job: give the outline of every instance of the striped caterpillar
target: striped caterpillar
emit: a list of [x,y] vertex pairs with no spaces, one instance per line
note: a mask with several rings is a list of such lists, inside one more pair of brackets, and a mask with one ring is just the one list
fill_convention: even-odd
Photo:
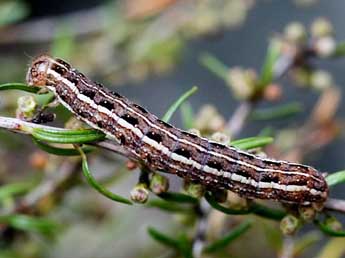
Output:
[[115,140],[153,171],[157,170],[175,174],[188,180],[199,183],[214,189],[227,189],[247,198],[270,199],[289,204],[322,207],[328,196],[328,186],[322,174],[314,168],[300,164],[261,158],[233,147],[223,145],[176,128],[169,124],[164,122],[143,108],[117,93],[109,91],[100,84],[92,81],[61,59],[55,59],[46,55],[41,55],[34,60],[28,71],[26,79],[28,84],[37,86],[46,87],[55,94],[59,102],[72,112],[79,119],[85,122],[90,126],[103,132],[110,138]]

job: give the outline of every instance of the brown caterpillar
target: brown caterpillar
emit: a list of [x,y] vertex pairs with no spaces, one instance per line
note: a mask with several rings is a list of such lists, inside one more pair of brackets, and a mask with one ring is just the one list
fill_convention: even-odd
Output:
[[172,173],[184,178],[215,188],[227,189],[249,198],[271,199],[286,203],[301,205],[313,205],[322,207],[328,196],[328,186],[322,174],[314,168],[300,164],[261,158],[230,146],[226,146],[176,128],[169,124],[164,122],[140,106],[92,81],[62,60],[43,55],[34,60],[27,74],[27,84],[46,87],[55,94],[59,102],[67,108],[80,119],[92,127],[105,133],[108,137],[117,141],[151,169]]

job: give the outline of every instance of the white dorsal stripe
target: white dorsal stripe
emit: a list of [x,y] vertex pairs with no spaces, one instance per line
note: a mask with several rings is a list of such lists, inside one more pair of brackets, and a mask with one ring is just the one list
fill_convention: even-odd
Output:
[[[201,146],[188,141],[182,138],[177,137],[169,131],[156,125],[150,121],[144,116],[134,110],[129,106],[121,100],[114,97],[110,95],[102,89],[96,88],[94,85],[90,84],[83,79],[81,79],[83,83],[88,85],[99,92],[105,97],[108,97],[130,111],[137,114],[141,118],[150,126],[162,132],[163,132],[176,141],[192,146],[205,153],[209,152]],[[295,171],[289,171],[277,170],[262,168],[246,163],[241,163],[241,161],[235,161],[242,165],[251,167],[259,171],[266,172],[275,172],[284,174],[299,175],[312,178],[320,182],[322,181],[320,179],[312,175],[301,172]],[[255,156],[255,158],[264,161],[268,161],[275,164],[279,165],[283,163],[288,164],[299,166],[303,166],[307,168],[312,168],[308,166],[290,162],[289,164],[285,161],[279,161],[266,158],[263,158]],[[217,152],[213,152],[212,149],[209,153],[212,155],[219,157],[224,158],[230,161],[234,161],[227,156]],[[230,149],[242,154],[253,156],[253,155],[242,151],[231,146],[226,146]],[[211,143],[213,141],[207,140],[209,139],[203,138]],[[204,137],[199,137],[202,138]]]
[[[96,88],[91,84],[82,79],[84,83],[88,85],[99,92],[105,97],[109,97],[113,100],[118,103],[123,107],[126,108],[130,111],[136,113],[141,118],[150,126],[169,135],[169,136],[175,140],[196,148],[204,153],[208,153],[214,156],[218,157],[223,158],[231,162],[235,162],[240,165],[246,166],[246,167],[254,169],[260,172],[270,172],[284,174],[289,175],[287,174],[294,175],[299,175],[312,178],[317,181],[321,181],[322,180],[312,175],[301,172],[295,171],[288,171],[278,170],[267,168],[262,168],[246,162],[234,159],[230,157],[217,152],[211,151],[213,150],[208,151],[203,147],[185,140],[185,139],[181,138],[177,138],[174,134],[156,125],[150,121],[144,116],[132,109],[125,103],[118,99],[117,99],[103,91],[102,89]],[[61,81],[69,87],[74,93],[79,94],[78,88],[70,81],[59,74],[53,70],[49,68],[47,72],[51,74],[56,78]],[[279,162],[286,163],[285,161],[278,161],[256,157],[255,158],[265,161],[273,162],[279,164]],[[243,153],[247,155],[251,155],[241,151],[229,146],[226,146],[229,148],[240,153]],[[289,164],[294,164],[293,162]],[[300,165],[299,163],[295,165]]]
[[[249,178],[233,173],[215,169],[205,165],[203,166],[197,162],[189,158],[189,159],[183,156],[170,151],[167,147],[153,140],[146,136],[144,136],[140,129],[127,122],[127,121],[117,116],[114,112],[110,111],[102,106],[98,105],[88,97],[80,93],[77,87],[71,82],[49,68],[48,73],[52,74],[57,79],[61,81],[71,89],[76,95],[79,100],[86,103],[99,112],[111,117],[122,127],[132,131],[136,136],[143,140],[147,144],[155,148],[156,150],[160,151],[174,160],[193,167],[199,170],[202,170],[207,173],[228,178],[239,183],[250,185],[254,187],[263,189],[265,188],[281,190],[290,192],[301,191],[306,191],[316,196],[324,194],[323,192],[312,189],[304,185],[287,185],[271,182],[258,182],[251,178]],[[275,170],[271,169],[263,169],[247,163],[233,159],[229,157],[221,155],[228,160],[254,169],[258,171],[286,173],[286,171]],[[109,137],[118,141],[115,136],[110,133],[106,130],[100,127],[88,120],[83,120],[86,122],[92,127],[97,128],[103,132]],[[74,113],[74,110],[65,102],[60,98],[53,86],[46,86],[51,90],[59,97],[59,101],[72,112]],[[175,169],[179,168],[171,164],[167,164]],[[215,152],[212,152],[211,155],[219,154]]]

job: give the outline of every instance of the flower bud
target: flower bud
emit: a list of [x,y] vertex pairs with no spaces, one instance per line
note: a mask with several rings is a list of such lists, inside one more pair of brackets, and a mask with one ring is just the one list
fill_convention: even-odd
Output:
[[333,26],[329,20],[325,18],[320,17],[313,22],[311,26],[311,33],[314,38],[318,38],[330,36],[334,34]]
[[280,228],[283,234],[286,235],[292,235],[297,232],[298,229],[300,225],[300,220],[296,217],[292,215],[287,215],[281,220],[280,224]]
[[315,41],[314,48],[316,52],[316,54],[320,57],[325,58],[329,57],[333,55],[336,49],[336,43],[334,38],[332,37],[324,37]]
[[259,158],[263,158],[264,159],[268,158],[267,152],[266,154],[261,148],[254,148],[256,149],[251,149],[250,152],[251,153],[259,157]]
[[206,132],[204,131],[209,132],[220,131],[224,128],[225,124],[225,122],[224,118],[220,115],[215,107],[211,105],[206,105],[201,108],[197,115],[194,123],[196,128],[201,131]]
[[337,231],[342,230],[342,226],[341,222],[334,217],[328,217],[325,221],[325,225],[335,231]]
[[168,191],[169,187],[169,180],[165,177],[159,174],[155,173],[154,173],[150,181],[150,188],[153,193],[157,194],[157,195]]
[[304,43],[306,39],[307,35],[304,25],[298,22],[293,22],[289,24],[288,24],[285,29],[284,34],[287,40],[288,40],[294,43],[299,44]]
[[188,183],[186,187],[186,190],[188,194],[195,198],[197,198],[199,199],[203,197],[205,193],[205,186],[204,186],[200,184]]
[[241,100],[250,98],[254,94],[257,82],[257,74],[252,70],[245,70],[241,68],[237,67],[229,70],[228,79],[228,83],[236,97]]
[[333,85],[333,79],[330,73],[326,71],[322,70],[318,70],[316,71],[315,71],[311,74],[310,83],[312,87],[319,90],[323,90],[328,88]]
[[131,190],[130,195],[131,200],[138,203],[144,203],[148,200],[149,192],[146,185],[144,184],[139,183]]
[[198,129],[192,128],[188,130],[188,132],[196,135],[200,137],[201,135],[200,131]]
[[286,130],[281,130],[276,136],[275,140],[275,144],[280,147],[281,150],[285,151],[290,149],[293,148],[298,140],[298,136],[296,130],[290,129],[284,129]]
[[33,96],[21,96],[20,98],[19,96],[17,103],[18,107],[16,112],[17,116],[17,118],[32,118],[36,110],[37,104]]
[[128,160],[126,163],[126,168],[129,170],[133,170],[137,168],[138,167],[138,163],[132,160]]
[[48,162],[48,157],[47,153],[40,151],[36,151],[31,154],[30,153],[29,160],[29,164],[34,168],[39,170],[43,170],[47,166]]
[[219,132],[216,132],[211,135],[211,139],[215,141],[226,145],[229,144],[230,140],[230,137],[227,135],[223,133]]
[[311,222],[315,217],[316,216],[316,212],[314,208],[310,207],[299,207],[298,211],[299,211],[300,216],[303,220],[307,222]]
[[280,100],[282,96],[282,87],[280,85],[276,84],[269,84],[265,89],[263,95],[265,99],[272,102]]

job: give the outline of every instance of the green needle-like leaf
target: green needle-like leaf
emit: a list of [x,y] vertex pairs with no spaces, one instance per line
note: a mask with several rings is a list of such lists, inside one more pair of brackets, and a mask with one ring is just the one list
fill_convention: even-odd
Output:
[[92,175],[89,169],[87,159],[85,154],[80,147],[79,147],[75,145],[75,147],[79,152],[81,156],[82,160],[82,167],[83,173],[88,182],[93,188],[106,197],[114,201],[130,205],[132,205],[131,201],[121,196],[115,194],[111,192],[99,184],[95,178]]
[[200,61],[202,65],[208,69],[210,71],[222,79],[227,82],[228,80],[229,67],[228,67],[224,64],[218,59],[214,56],[208,53],[203,53],[200,57]]
[[345,54],[345,43],[344,41],[342,42],[338,42],[335,50],[333,55],[331,56],[334,57],[343,57]]
[[255,202],[252,202],[250,206],[250,212],[262,217],[275,220],[279,220],[278,221],[282,219],[286,216],[286,212],[284,211],[283,210],[270,208]]
[[165,211],[170,212],[185,213],[189,213],[191,212],[191,208],[187,206],[183,206],[176,203],[170,202],[163,200],[157,199],[153,199],[155,200],[150,200],[146,205],[149,207],[158,208]]
[[0,201],[7,198],[12,196],[15,195],[24,193],[30,190],[34,185],[32,182],[19,182],[21,183],[17,183],[7,184],[0,187]]
[[236,239],[242,235],[252,226],[252,222],[251,220],[247,220],[236,227],[224,237],[212,243],[205,247],[204,251],[209,253],[219,251],[223,249],[229,245],[232,241]]
[[186,236],[180,239],[176,239],[172,238],[161,232],[157,230],[152,227],[149,227],[148,230],[149,235],[154,239],[164,245],[172,248],[180,252],[183,257],[186,258],[193,258],[192,255],[192,251],[189,243],[187,238],[186,240]]
[[301,104],[297,102],[293,102],[291,103],[290,103],[274,107],[267,108],[253,111],[250,117],[253,120],[261,121],[266,120],[273,120],[291,117],[303,111],[303,108]]
[[105,134],[99,131],[95,130],[86,129],[84,130],[50,130],[39,128],[35,128],[31,130],[31,132],[32,136],[39,140],[49,142],[55,143],[70,144],[74,144],[72,143],[79,144],[86,143],[95,141],[99,141],[105,139]]
[[230,142],[230,145],[235,147],[239,149],[246,150],[255,149],[253,148],[263,147],[273,142],[274,139],[271,137],[260,136],[256,137],[251,137],[237,140]]
[[5,90],[19,90],[28,92],[32,93],[36,93],[42,88],[31,86],[26,85],[28,84],[19,83],[5,83],[0,85],[0,91]]
[[272,40],[269,45],[268,48],[265,61],[263,67],[260,78],[259,87],[261,89],[265,88],[267,85],[271,83],[274,78],[274,67],[278,58],[279,58],[280,53],[280,49],[278,43],[274,40]]
[[37,232],[45,234],[50,234],[54,232],[57,228],[59,226],[54,222],[50,220],[42,218],[37,218],[25,215],[12,214],[14,215],[10,215],[0,216],[0,223],[3,224],[8,224],[13,227],[20,230],[33,232]]
[[193,125],[194,123],[194,116],[192,108],[189,102],[187,101],[183,103],[180,108],[182,120],[183,126],[184,124],[184,129],[190,129],[194,127]]
[[0,26],[3,28],[7,25],[15,23],[21,21],[29,15],[30,13],[27,3],[24,1],[17,0],[14,0],[10,1],[0,1]]
[[205,194],[205,198],[213,208],[218,210],[226,214],[233,215],[241,215],[246,214],[253,213],[259,216],[271,219],[277,220],[281,220],[286,214],[284,211],[270,208],[254,202],[250,204],[249,208],[241,210],[233,209],[225,207],[216,202],[216,201],[212,195],[208,192]]
[[326,177],[326,179],[328,186],[333,186],[341,183],[345,183],[345,170],[337,172],[331,174]]
[[[33,139],[34,143],[41,149],[51,154],[63,156],[76,156],[81,154],[75,149],[69,148],[60,148],[52,146],[53,145],[46,144],[34,138]],[[82,149],[85,154],[92,152],[92,151],[96,149],[92,147],[84,147]]]
[[179,250],[180,246],[180,244],[178,240],[174,239],[159,231],[152,227],[149,227],[148,230],[149,235],[155,240],[164,245],[172,248],[175,249]]
[[175,101],[169,108],[162,118],[163,121],[168,122],[169,122],[172,116],[175,112],[181,105],[184,102],[197,91],[198,88],[195,86],[194,85],[191,89],[186,92]]
[[170,192],[167,192],[157,195],[161,198],[167,201],[175,202],[180,203],[186,203],[197,204],[199,200],[191,196],[185,194],[179,193]]
[[211,206],[215,209],[229,215],[242,215],[250,213],[251,212],[247,209],[241,210],[237,209],[233,209],[225,207],[219,204],[209,192],[206,192],[204,197]]
[[335,230],[331,228],[325,224],[317,220],[315,223],[319,227],[321,231],[328,235],[335,237],[345,237],[345,230]]

